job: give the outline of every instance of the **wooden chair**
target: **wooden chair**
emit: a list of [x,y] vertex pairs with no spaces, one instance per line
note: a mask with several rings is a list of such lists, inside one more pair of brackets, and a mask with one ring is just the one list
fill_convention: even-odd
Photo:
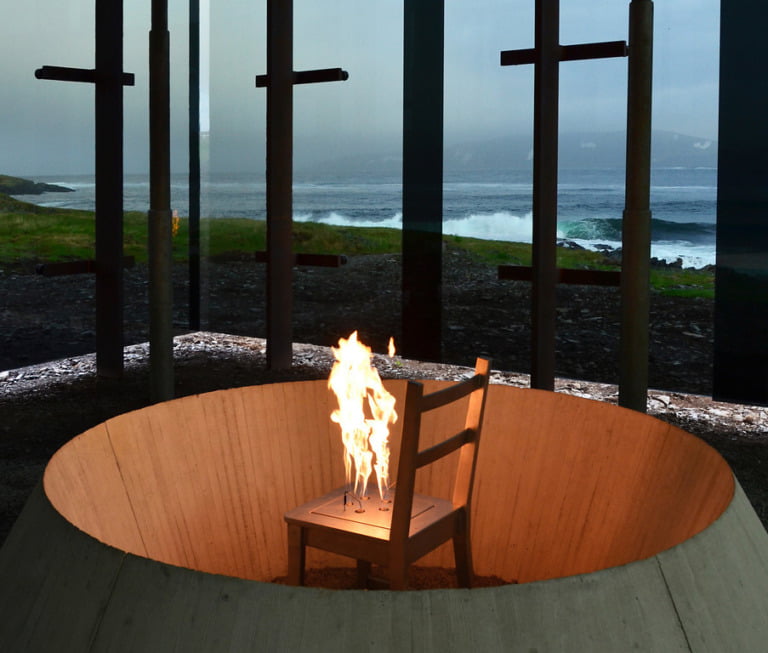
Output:
[[[473,575],[470,539],[470,503],[490,370],[490,360],[478,358],[473,377],[425,396],[422,384],[409,380],[405,400],[401,447],[392,510],[379,510],[375,498],[364,512],[348,501],[343,487],[286,513],[288,536],[288,583],[301,586],[304,582],[305,548],[309,546],[355,558],[358,562],[358,583],[367,586],[372,563],[388,568],[390,589],[406,589],[408,566],[447,540],[452,540],[458,581],[461,586],[470,587]],[[468,395],[469,399],[463,429],[425,450],[418,450],[422,414],[460,400]],[[460,448],[451,500],[414,494],[416,470],[437,461]]]

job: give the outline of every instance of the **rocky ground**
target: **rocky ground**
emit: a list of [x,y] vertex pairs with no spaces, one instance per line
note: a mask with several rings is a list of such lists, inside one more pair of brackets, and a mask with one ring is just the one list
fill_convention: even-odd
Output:
[[[353,256],[343,268],[296,268],[293,341],[327,346],[356,329],[375,350],[384,351],[390,335],[400,341],[400,260],[398,255]],[[44,277],[33,274],[34,264],[22,264],[0,272],[0,371],[95,350],[94,311],[94,281],[91,275]],[[492,355],[496,368],[517,371],[530,370],[530,283],[497,280],[495,268],[470,261],[462,252],[446,251],[444,273],[443,362],[472,364],[477,353]],[[616,288],[561,285],[557,291],[557,375],[615,384],[618,378],[619,294]],[[711,300],[654,296],[651,309],[650,354],[650,387],[701,394],[711,391],[713,306]],[[203,271],[202,315],[204,329],[224,333],[261,337],[265,335],[264,290],[264,266],[241,254],[210,261]],[[127,345],[148,340],[147,270],[144,265],[125,270],[125,336]],[[186,332],[187,269],[180,265],[174,269],[175,323],[179,334]]]
[[[126,271],[126,341],[126,374],[120,382],[95,377],[93,280],[90,276],[44,277],[33,275],[31,265],[0,271],[0,537],[2,541],[52,453],[74,435],[113,415],[148,404],[148,354],[147,341],[147,270],[141,265]],[[189,332],[185,329],[186,270],[180,266],[174,272],[176,304],[175,378],[177,396],[252,383],[327,376],[331,360],[327,346],[356,329],[375,350],[384,351],[389,336],[400,337],[400,269],[397,255],[355,257],[341,269],[300,268],[295,277],[294,342],[313,344],[294,345],[294,367],[281,373],[265,370],[263,267],[237,255],[209,262],[204,270],[203,316],[206,332]],[[650,380],[649,412],[700,436],[718,449],[728,460],[764,522],[768,525],[768,410],[760,407],[716,403],[706,397],[711,388],[712,303],[708,300],[655,297],[652,305]],[[382,376],[453,378],[481,352],[494,357],[494,382],[528,385],[530,334],[529,284],[496,280],[495,269],[473,263],[459,253],[446,252],[442,364],[398,359],[396,364],[380,359]],[[562,285],[558,291],[557,390],[616,402],[619,301],[617,289]]]

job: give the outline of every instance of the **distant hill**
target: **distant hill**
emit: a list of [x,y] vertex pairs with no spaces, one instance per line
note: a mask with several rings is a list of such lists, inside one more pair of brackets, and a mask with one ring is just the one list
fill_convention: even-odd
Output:
[[[530,136],[508,136],[492,140],[463,142],[445,146],[444,164],[446,173],[492,170],[497,171],[530,169],[532,159],[532,141]],[[596,132],[592,133],[561,133],[559,139],[559,166],[564,169],[576,169],[623,168],[625,164],[626,136],[624,132]],[[657,167],[678,167],[689,168],[717,166],[717,142],[671,132],[655,131],[652,138],[652,166]],[[319,169],[338,176],[354,176],[370,174],[383,175],[397,175],[401,174],[402,160],[400,155],[386,152],[372,152],[325,161]],[[312,174],[314,167],[305,169],[297,168],[297,175]]]
[[43,183],[6,175],[0,175],[0,192],[9,195],[36,195],[51,192],[73,192],[73,189],[56,185]]
[[[513,137],[480,143],[466,143],[447,146],[445,152],[445,171],[495,169],[524,169],[530,167],[533,153],[531,138]],[[596,132],[592,133],[562,133],[559,138],[559,167],[566,169],[622,168],[625,164],[626,152],[626,136],[624,132]],[[658,131],[652,135],[652,166],[657,167],[717,167],[717,142],[670,132]]]

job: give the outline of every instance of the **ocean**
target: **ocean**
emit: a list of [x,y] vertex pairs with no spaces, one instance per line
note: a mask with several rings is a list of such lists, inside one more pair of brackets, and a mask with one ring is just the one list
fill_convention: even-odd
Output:
[[[700,268],[715,263],[716,170],[712,168],[663,168],[653,170],[651,197],[652,223],[652,256],[671,262],[681,258],[684,267]],[[525,170],[455,175],[446,174],[444,186],[444,233],[493,240],[530,242],[532,230],[530,172]],[[399,178],[362,177],[319,181],[305,179],[294,181],[294,219],[346,226],[370,226],[402,228],[401,187]],[[621,247],[621,218],[624,205],[624,174],[622,170],[561,170],[559,175],[558,216],[558,236],[590,249]],[[230,174],[205,176],[202,184],[201,215],[212,217],[238,217],[265,220],[264,180],[256,175]],[[93,210],[95,189],[93,177],[73,176],[51,176],[35,179],[70,187],[76,192],[19,197],[37,204]],[[124,186],[125,210],[147,211],[150,185],[146,176],[127,175]],[[188,188],[185,176],[177,175],[172,180],[172,206],[182,217],[188,215]]]

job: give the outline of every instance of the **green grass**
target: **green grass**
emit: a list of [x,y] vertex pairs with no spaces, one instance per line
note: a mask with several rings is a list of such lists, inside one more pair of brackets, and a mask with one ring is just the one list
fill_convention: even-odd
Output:
[[7,175],[0,175],[0,193],[7,193],[12,192],[19,194],[17,189],[33,184],[33,182],[20,178]]
[[[20,264],[87,259],[94,257],[94,213],[87,211],[42,207],[17,200],[0,193],[0,267],[14,267]],[[394,229],[341,227],[312,223],[294,223],[294,251],[299,252],[356,255],[400,252],[401,246],[400,232]],[[213,257],[265,250],[265,222],[247,219],[217,218],[201,220],[201,228],[208,255]],[[500,264],[531,265],[531,247],[527,244],[491,241],[455,236],[444,236],[446,247],[464,250],[475,259],[494,266]],[[654,290],[665,295],[714,297],[714,273],[705,270],[655,269],[651,273],[651,285]],[[124,216],[124,251],[139,262],[147,261],[147,215],[139,212],[127,212]],[[567,268],[617,269],[616,264],[597,252],[558,248],[558,266]],[[174,259],[181,262],[187,258],[188,222],[183,218],[173,242]]]
[[659,293],[670,296],[714,298],[715,290],[715,276],[713,272],[706,270],[678,269],[668,268],[651,271],[651,286]]

